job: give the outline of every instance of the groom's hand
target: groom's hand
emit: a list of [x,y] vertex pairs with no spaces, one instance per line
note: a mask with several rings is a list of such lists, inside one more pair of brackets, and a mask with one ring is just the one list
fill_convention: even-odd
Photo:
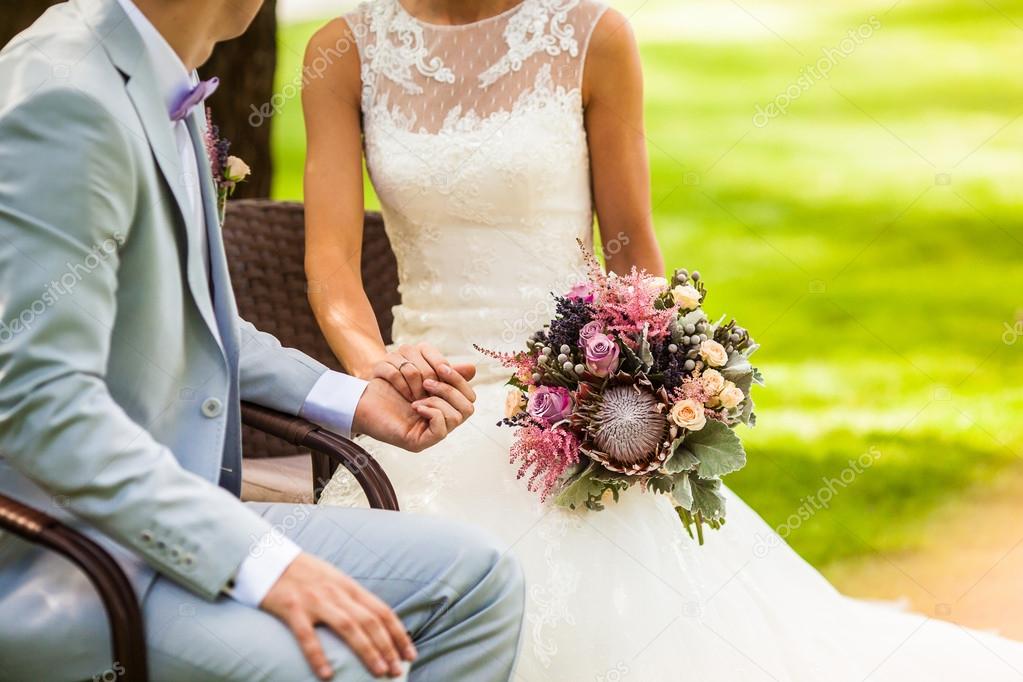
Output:
[[282,620],[292,631],[315,674],[322,679],[330,679],[334,674],[315,631],[315,626],[322,624],[328,627],[344,640],[375,678],[382,676],[398,677],[403,673],[401,661],[415,661],[417,652],[401,621],[386,604],[336,568],[312,555],[303,553],[292,562],[266,595],[259,607]]
[[[410,402],[427,398],[430,394],[426,387],[426,381],[447,381],[441,374],[441,368],[451,366],[447,359],[432,345],[424,342],[413,345],[405,344],[390,353],[373,367],[371,377],[383,379],[389,383]],[[467,381],[475,377],[475,367],[470,364],[457,364],[453,366],[456,372]]]
[[428,397],[410,402],[387,381],[377,378],[371,380],[356,409],[352,430],[413,452],[419,452],[439,442],[473,414],[476,395],[463,374],[444,363],[438,366],[438,379],[425,379],[423,385]]

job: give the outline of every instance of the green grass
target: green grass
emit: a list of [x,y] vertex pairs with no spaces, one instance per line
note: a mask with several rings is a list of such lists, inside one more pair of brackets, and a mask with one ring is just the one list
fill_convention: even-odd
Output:
[[[689,20],[681,15],[677,32],[660,21],[685,4],[653,0],[635,16],[646,71],[648,127],[657,231],[670,266],[699,267],[711,287],[710,310],[732,313],[754,332],[764,347],[757,357],[770,384],[758,395],[760,426],[745,435],[751,463],[728,481],[772,525],[781,523],[861,454],[875,448],[881,457],[787,538],[804,557],[818,565],[867,553],[912,548],[922,522],[936,506],[990,480],[1023,455],[1023,360],[1023,341],[1003,343],[1004,327],[1023,317],[1023,155],[1023,85],[1013,65],[1023,62],[1023,4],[920,1],[895,5],[860,0],[823,7],[809,0],[745,5],[757,17],[787,16],[778,38],[756,23],[720,38],[684,30]],[[757,104],[766,105],[812,62],[874,14],[882,27],[790,105],[787,113],[758,128],[751,121]],[[275,120],[276,197],[300,198],[304,141],[299,103],[293,100]],[[282,83],[295,77],[312,24],[284,27],[280,49]],[[729,21],[750,23],[754,20],[736,8]],[[656,8],[658,21],[643,21]]]

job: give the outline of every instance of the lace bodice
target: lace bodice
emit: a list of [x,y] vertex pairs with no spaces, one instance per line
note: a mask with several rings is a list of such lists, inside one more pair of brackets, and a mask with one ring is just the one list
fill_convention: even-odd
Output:
[[591,0],[527,0],[494,17],[462,26],[436,26],[413,18],[397,0],[373,0],[345,17],[357,39],[361,64],[363,126],[368,169],[380,200],[389,236],[398,259],[402,304],[395,309],[395,341],[431,341],[451,357],[481,361],[471,348],[473,343],[504,349],[515,348],[551,317],[550,291],[560,292],[582,275],[577,239],[592,245],[592,214],[588,152],[583,117],[581,85],[589,38],[605,7]]

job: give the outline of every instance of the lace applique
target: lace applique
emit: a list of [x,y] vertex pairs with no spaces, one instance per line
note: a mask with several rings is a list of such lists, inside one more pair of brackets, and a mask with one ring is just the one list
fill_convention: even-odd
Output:
[[544,51],[553,58],[566,51],[574,58],[580,53],[574,27],[566,24],[569,11],[579,4],[579,0],[525,0],[520,11],[516,12],[505,27],[504,37],[509,49],[498,62],[479,75],[479,87],[488,87],[510,71],[519,71],[525,60],[540,51]]
[[[464,112],[460,105],[456,105],[445,116],[440,130],[433,134],[444,136],[496,131],[511,119],[522,113],[548,109],[559,109],[581,120],[581,94],[579,88],[567,89],[562,86],[555,87],[550,64],[544,64],[539,70],[532,88],[523,91],[510,110],[500,109],[487,116],[481,116],[473,109]],[[381,97],[371,109],[369,118],[372,123],[386,122],[388,128],[405,132],[414,132],[425,135],[432,133],[425,128],[417,128],[417,117],[413,114],[406,114],[403,108],[389,103],[387,95]]]
[[[423,76],[441,83],[455,83],[455,75],[438,56],[429,57],[422,26],[402,9],[397,2],[372,4],[369,20],[369,30],[376,35],[376,41],[366,45],[362,74],[364,90],[371,81],[371,74],[380,74],[398,84],[409,94],[422,94],[424,89],[413,81],[413,67]],[[396,38],[396,42],[391,39],[391,33]]]

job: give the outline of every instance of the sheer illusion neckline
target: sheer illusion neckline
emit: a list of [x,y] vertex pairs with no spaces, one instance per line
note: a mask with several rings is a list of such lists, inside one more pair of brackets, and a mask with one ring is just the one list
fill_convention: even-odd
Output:
[[413,21],[425,27],[435,30],[459,30],[472,28],[488,24],[509,16],[517,12],[533,0],[522,0],[509,8],[494,15],[471,22],[459,24],[440,24],[426,21],[417,17],[405,7],[401,0],[393,0],[399,11]]

